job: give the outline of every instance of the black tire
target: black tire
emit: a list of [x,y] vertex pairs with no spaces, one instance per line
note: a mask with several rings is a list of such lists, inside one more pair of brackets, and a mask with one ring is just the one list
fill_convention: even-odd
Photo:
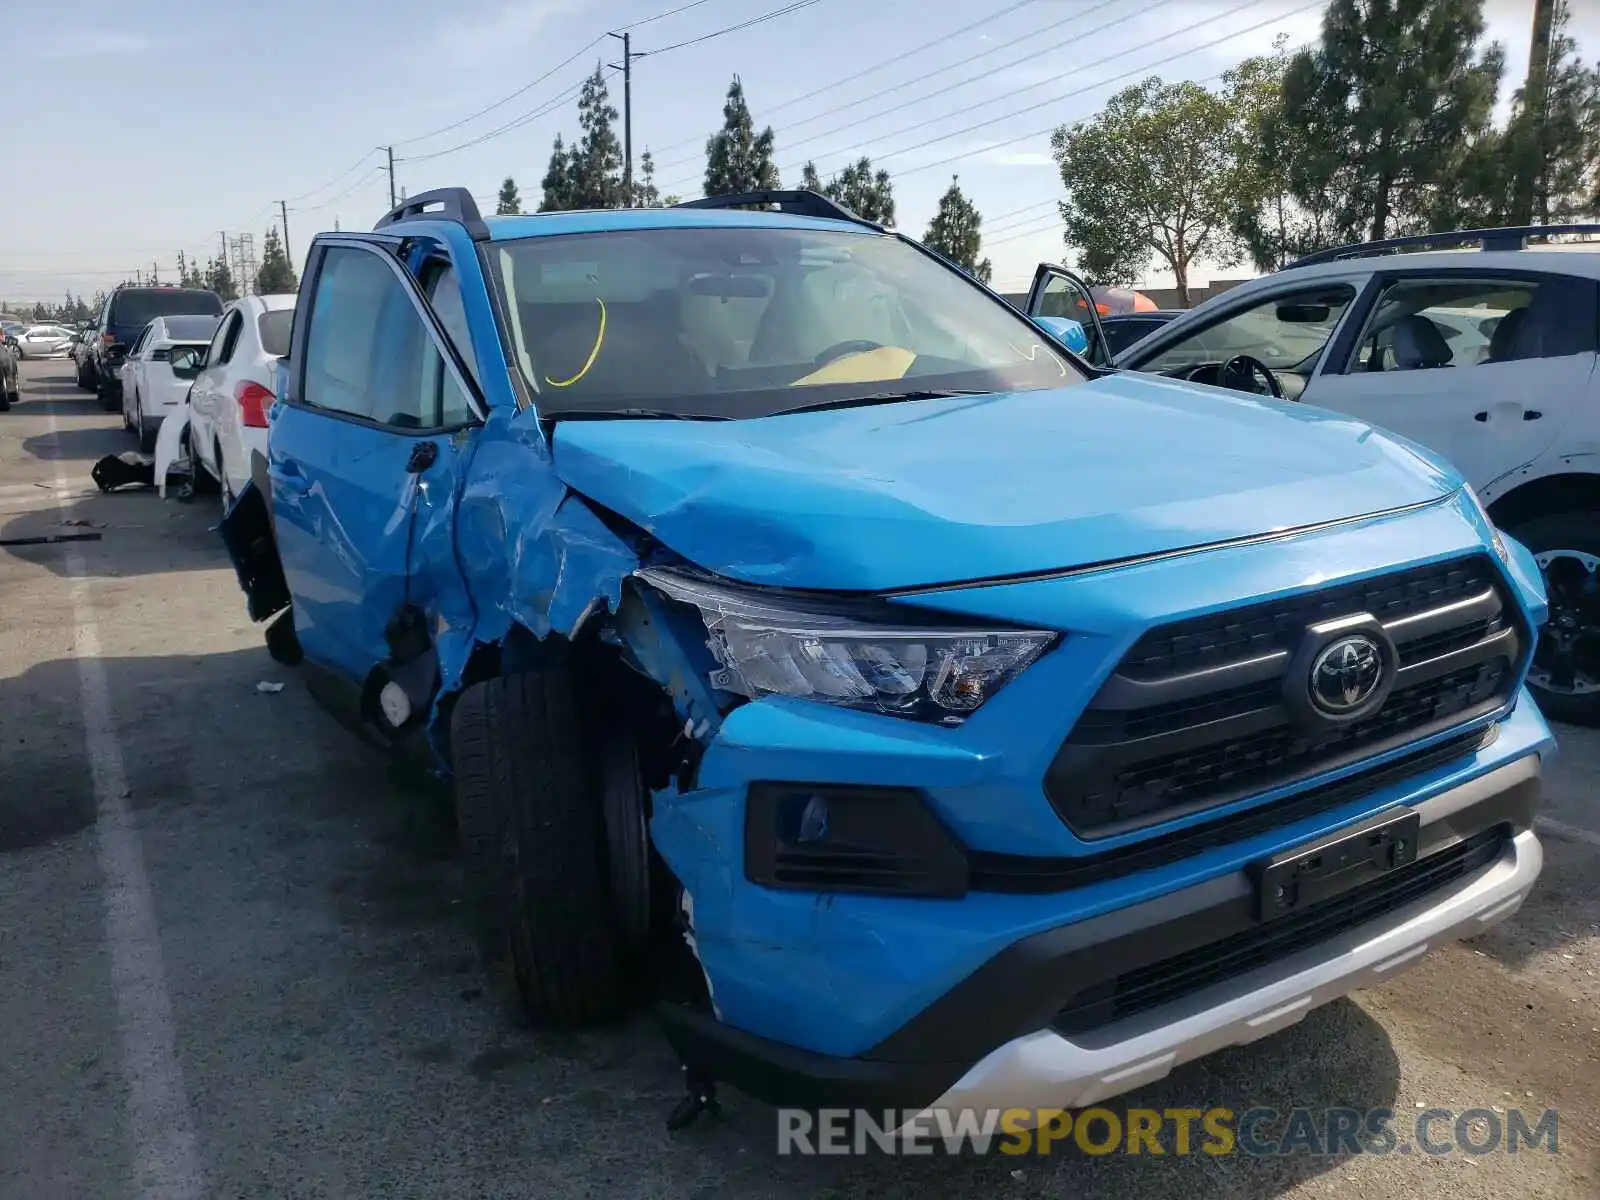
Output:
[[13,393],[4,390],[0,390],[0,412],[10,411],[13,401]]
[[451,716],[451,739],[458,827],[468,888],[486,966],[497,989],[514,991],[523,1012],[535,1024],[583,1025],[614,1016],[620,1009],[622,960],[604,851],[603,821],[573,677],[564,660],[556,658],[529,672],[479,683],[463,691]]
[[96,390],[101,409],[106,412],[114,412],[120,408],[122,401],[120,390],[109,384],[102,381],[97,384]]
[[81,390],[92,392],[96,390],[95,382],[82,361],[76,364],[76,385]]
[[[1543,515],[1509,528],[1507,532],[1536,556],[1553,551],[1569,550],[1600,559],[1600,512],[1581,511]],[[1549,718],[1577,725],[1600,726],[1600,690],[1585,692],[1553,689],[1540,681],[1541,664],[1546,662],[1565,631],[1556,629],[1555,623],[1561,619],[1559,597],[1552,593],[1552,623],[1539,630],[1540,644],[1528,685],[1541,711]],[[1584,658],[1592,664],[1589,675],[1600,673],[1600,628],[1579,643]],[[1548,571],[1545,586],[1552,587]]]

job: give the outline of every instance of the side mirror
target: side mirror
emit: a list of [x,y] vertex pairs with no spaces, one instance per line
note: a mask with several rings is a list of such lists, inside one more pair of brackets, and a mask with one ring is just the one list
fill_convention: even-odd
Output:
[[1068,318],[1049,316],[1037,316],[1032,319],[1041,328],[1076,354],[1084,357],[1089,353],[1090,345],[1088,336],[1081,322]]
[[204,351],[190,347],[183,347],[173,350],[170,357],[170,366],[174,375],[181,378],[192,378],[202,370]]
[[113,342],[108,345],[107,349],[109,354],[116,355],[126,355],[128,350],[127,344],[120,342]]

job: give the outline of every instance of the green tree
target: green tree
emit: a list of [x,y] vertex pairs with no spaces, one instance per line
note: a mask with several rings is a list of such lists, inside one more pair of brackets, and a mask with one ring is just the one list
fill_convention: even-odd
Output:
[[804,186],[811,190],[817,190],[864,218],[885,226],[894,226],[895,206],[891,176],[882,168],[874,171],[869,158],[864,156],[832,177],[827,184],[816,187],[818,180],[814,165],[808,162],[803,171]]
[[1484,28],[1481,0],[1332,0],[1324,14],[1320,44],[1293,56],[1283,81],[1283,121],[1304,131],[1304,152],[1291,181],[1291,194],[1307,210],[1322,206],[1332,241],[1378,239],[1425,230],[1441,216],[1441,200],[1456,190],[1476,148],[1492,138],[1490,116],[1504,65],[1499,45],[1477,50]]
[[822,193],[824,188],[813,162],[808,161],[802,169],[802,189]]
[[578,103],[579,121],[583,134],[568,156],[569,207],[579,209],[618,208],[623,204],[622,164],[622,147],[613,127],[619,112],[611,105],[601,68],[597,65],[594,73],[583,84]]
[[1181,305],[1188,307],[1190,267],[1201,257],[1224,267],[1238,261],[1239,249],[1230,224],[1236,205],[1229,188],[1235,177],[1233,113],[1223,98],[1190,81],[1167,85],[1154,75],[1114,95],[1093,119],[1055,130],[1051,144],[1068,197],[1060,206],[1067,244],[1078,249],[1078,266],[1096,284],[1132,284],[1155,256],[1173,274]]
[[210,290],[215,292],[225,301],[238,299],[238,292],[229,267],[225,260],[214,258],[209,261],[205,275],[205,286]]
[[634,182],[633,203],[635,207],[646,208],[659,208],[664,206],[658,187],[655,182],[655,167],[653,157],[649,150],[645,149],[640,159],[638,175]]
[[938,208],[923,240],[926,245],[936,250],[984,283],[988,283],[992,275],[992,263],[987,259],[979,260],[981,245],[981,216],[959,187],[958,177],[953,176],[951,185],[941,198]]
[[756,133],[739,76],[734,74],[724,105],[724,127],[707,141],[704,192],[709,196],[779,188],[779,172],[773,160],[774,136],[770,126]]
[[495,215],[521,215],[521,203],[519,191],[513,177],[507,176],[501,185],[497,198]]
[[1291,183],[1307,152],[1305,131],[1284,119],[1282,84],[1290,60],[1286,35],[1278,37],[1273,55],[1248,58],[1224,76],[1224,98],[1234,117],[1232,157],[1234,176],[1227,189],[1235,198],[1230,228],[1258,270],[1277,271],[1297,258],[1330,244],[1324,217],[1326,204],[1301,205],[1292,194]]
[[276,228],[269,228],[264,236],[261,262],[256,276],[255,289],[259,294],[284,294],[298,292],[298,282],[296,273],[286,254]]
[[1592,67],[1585,63],[1573,38],[1567,32],[1571,14],[1568,0],[1556,0],[1552,17],[1552,41],[1542,98],[1530,97],[1527,85],[1515,92],[1512,114],[1502,137],[1504,149],[1498,160],[1505,166],[1510,202],[1502,218],[1509,224],[1558,223],[1600,206],[1600,85],[1600,63]]
[[562,137],[558,134],[555,139],[547,172],[542,182],[543,195],[539,208],[540,212],[569,210],[573,208],[571,180],[572,170],[572,156],[564,145]]

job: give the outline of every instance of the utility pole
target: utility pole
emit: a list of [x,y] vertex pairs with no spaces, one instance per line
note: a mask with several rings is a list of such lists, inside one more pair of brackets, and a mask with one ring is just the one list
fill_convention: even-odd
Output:
[[[624,152],[623,187],[624,207],[633,208],[633,159],[631,145],[631,63],[635,57],[644,57],[643,53],[636,55],[631,51],[631,37],[629,32],[607,34],[622,41],[623,47],[623,61],[620,65],[624,79]],[[620,64],[607,64],[616,69]]]
[[1533,220],[1539,180],[1545,168],[1545,122],[1548,103],[1549,66],[1552,49],[1556,0],[1533,0],[1534,10],[1527,74],[1523,90],[1523,112],[1527,120],[1527,135],[1522,144],[1513,148],[1516,171],[1510,220],[1511,225],[1529,225]]
[[397,201],[394,168],[394,157],[392,145],[384,147],[387,157],[387,168],[391,209],[395,208]]
[[289,228],[287,220],[287,210],[285,201],[281,200],[278,203],[280,208],[283,248],[285,257],[292,267],[293,263],[293,257],[290,249],[289,234]]

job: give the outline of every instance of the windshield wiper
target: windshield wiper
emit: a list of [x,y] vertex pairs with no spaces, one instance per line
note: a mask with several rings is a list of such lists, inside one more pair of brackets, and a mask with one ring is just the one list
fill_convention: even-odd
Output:
[[992,389],[909,389],[900,391],[885,391],[833,400],[825,400],[782,409],[776,414],[846,408],[898,402],[948,398],[963,396],[993,395]]

